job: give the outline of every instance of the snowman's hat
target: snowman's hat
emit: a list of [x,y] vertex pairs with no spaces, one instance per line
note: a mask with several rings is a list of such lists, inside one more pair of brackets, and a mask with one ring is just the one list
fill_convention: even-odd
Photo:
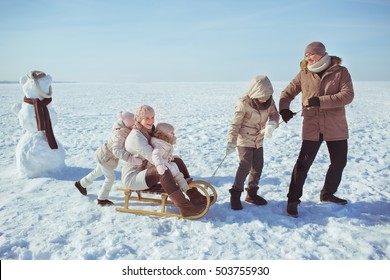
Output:
[[46,76],[46,75],[43,71],[33,70],[35,71],[30,71],[29,75],[28,73],[27,75],[29,79],[36,80]]
[[47,93],[42,89],[39,83],[39,79],[41,79],[47,77],[47,76],[43,71],[33,70],[35,71],[30,71],[29,74],[27,74],[28,79],[34,82],[34,83],[38,90],[40,95],[44,98],[51,98],[52,94],[52,88],[50,84],[49,88],[49,92]]

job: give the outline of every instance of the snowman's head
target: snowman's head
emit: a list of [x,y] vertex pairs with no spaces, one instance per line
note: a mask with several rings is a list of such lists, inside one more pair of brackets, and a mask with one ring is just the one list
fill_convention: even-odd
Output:
[[35,99],[36,98],[42,99],[47,98],[52,98],[52,86],[51,88],[52,79],[50,75],[46,75],[43,71],[32,71],[25,76],[22,76],[19,80],[22,87],[24,93],[26,97]]

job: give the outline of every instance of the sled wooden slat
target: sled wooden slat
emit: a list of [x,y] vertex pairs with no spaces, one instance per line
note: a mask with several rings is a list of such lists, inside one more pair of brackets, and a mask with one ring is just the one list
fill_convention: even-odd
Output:
[[[207,203],[205,209],[200,214],[192,216],[186,217],[181,216],[183,215],[172,213],[166,213],[166,205],[168,204],[172,205],[174,203],[169,200],[168,194],[164,193],[162,188],[157,188],[149,190],[137,190],[137,191],[124,188],[117,188],[117,190],[124,192],[125,199],[124,200],[124,207],[117,207],[116,210],[120,212],[124,212],[138,214],[158,216],[167,217],[173,217],[189,219],[196,219],[200,218],[208,212],[210,205],[216,202],[217,194],[214,188],[208,183],[200,180],[196,180],[189,183],[189,188],[197,188],[206,198]],[[154,211],[138,209],[131,207],[130,202],[131,201],[150,202],[160,204],[160,211]],[[213,193],[213,202],[210,198],[209,191]],[[156,197],[148,197],[143,195],[153,195]],[[137,196],[132,196],[133,191]],[[156,198],[157,195],[160,198]]]
[[167,217],[171,217],[184,218],[179,214],[165,213],[155,211],[151,211],[138,209],[131,209],[117,208],[116,210],[120,212],[124,212],[138,214],[151,215],[156,216]]

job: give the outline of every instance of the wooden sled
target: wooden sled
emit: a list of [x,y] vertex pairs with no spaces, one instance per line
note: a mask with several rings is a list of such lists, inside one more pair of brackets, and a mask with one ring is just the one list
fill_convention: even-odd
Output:
[[[214,187],[210,184],[204,181],[200,180],[196,180],[189,183],[189,188],[196,188],[206,197],[207,203],[205,208],[200,214],[192,216],[184,217],[181,214],[169,213],[166,212],[166,205],[168,204],[173,205],[172,201],[169,200],[168,194],[164,192],[164,191],[160,185],[146,190],[138,191],[128,189],[124,188],[117,188],[117,190],[124,192],[125,199],[124,200],[124,207],[117,207],[116,210],[121,212],[125,212],[139,214],[159,216],[166,217],[173,217],[189,219],[198,219],[205,215],[208,211],[211,205],[214,204],[217,198],[217,193]],[[130,200],[136,201],[147,202],[155,203],[160,204],[160,211],[154,211],[138,209],[134,208],[130,208]],[[138,196],[130,196],[135,192]],[[210,195],[211,194],[213,198],[211,202]],[[157,199],[156,196],[161,196]]]

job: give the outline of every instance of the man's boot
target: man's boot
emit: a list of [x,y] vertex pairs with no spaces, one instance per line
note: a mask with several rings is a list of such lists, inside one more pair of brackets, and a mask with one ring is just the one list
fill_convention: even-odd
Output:
[[257,205],[266,205],[267,203],[267,201],[263,198],[257,194],[259,187],[254,187],[250,188],[246,188],[247,194],[246,198],[245,199],[246,202],[251,203]]
[[329,202],[338,204],[343,205],[347,204],[348,202],[347,200],[337,197],[336,196],[332,194],[332,195],[325,196],[321,195],[320,197],[320,201],[323,202]]
[[231,188],[229,191],[231,195],[230,199],[231,207],[234,210],[239,210],[243,209],[240,198],[242,192],[240,191],[234,190],[236,189]]

